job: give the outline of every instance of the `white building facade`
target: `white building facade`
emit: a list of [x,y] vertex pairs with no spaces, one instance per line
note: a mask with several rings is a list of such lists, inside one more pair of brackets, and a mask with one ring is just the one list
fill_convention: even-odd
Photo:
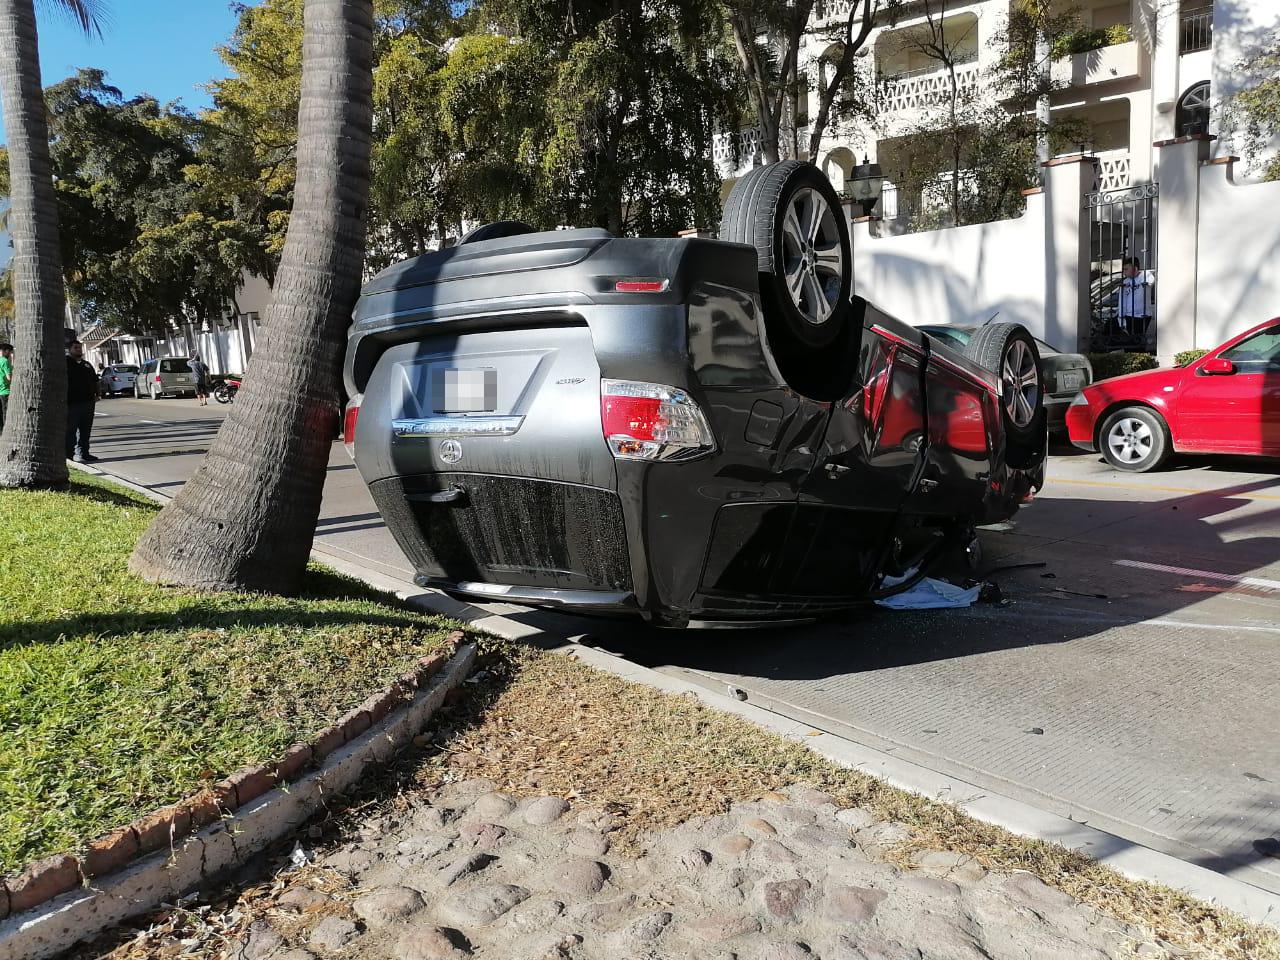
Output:
[[[1159,159],[1152,144],[1193,132],[1213,132],[1213,100],[1237,90],[1235,63],[1256,51],[1280,26],[1280,3],[1275,0],[1081,0],[1071,5],[1079,17],[1082,33],[1111,31],[1104,45],[1052,61],[1051,121],[1070,116],[1085,120],[1092,131],[1086,149],[1100,160],[1101,188],[1115,188],[1153,180]],[[876,86],[876,123],[832,124],[815,161],[839,187],[862,156],[881,164],[891,186],[895,172],[897,140],[920,121],[922,112],[947,96],[948,71],[945,65],[914,46],[910,39],[930,30],[929,21],[940,22],[956,61],[957,80],[963,92],[980,94],[986,76],[995,68],[1008,19],[1010,0],[916,0],[899,7],[894,23],[878,22],[866,42],[858,69]],[[801,56],[811,88],[824,71],[823,58],[832,52],[824,29],[847,18],[850,0],[817,3]],[[739,162],[734,165],[729,134],[717,137],[714,154],[722,176],[730,182],[761,161],[756,130],[739,131]],[[812,92],[802,122],[817,112],[816,94]],[[798,137],[803,149],[808,139],[808,126]]]
[[[900,198],[894,182],[903,163],[905,140],[948,99],[950,70],[917,42],[923,33],[944,38],[962,93],[989,98],[1011,0],[913,0],[900,5],[893,23],[877,22],[859,59],[864,82],[875,85],[875,120],[833,122],[813,160],[841,190],[863,156],[881,165],[887,186],[870,223],[854,223],[855,290],[907,319],[977,323],[994,313],[1020,321],[1065,349],[1088,348],[1105,320],[1105,302],[1124,257],[1137,255],[1155,274],[1159,296],[1157,352],[1163,360],[1180,350],[1208,346],[1280,311],[1265,262],[1280,246],[1278,221],[1248,211],[1275,210],[1280,184],[1251,184],[1253,169],[1230,158],[1235,147],[1224,128],[1220,103],[1244,82],[1236,65],[1260,52],[1280,33],[1280,0],[1074,0],[1085,50],[1053,59],[1049,120],[1084,120],[1089,142],[1073,146],[1042,173],[1022,216],[1010,220],[908,234],[907,214],[928,198]],[[821,77],[830,34],[824,27],[848,17],[849,0],[817,5],[801,59],[810,78]],[[724,136],[714,154],[727,186],[761,160],[752,131],[741,133],[738,165]],[[1252,226],[1248,238],[1230,233],[1243,215]],[[1224,307],[1216,292],[1225,282],[1231,288]],[[816,97],[811,93],[808,117],[817,113]]]

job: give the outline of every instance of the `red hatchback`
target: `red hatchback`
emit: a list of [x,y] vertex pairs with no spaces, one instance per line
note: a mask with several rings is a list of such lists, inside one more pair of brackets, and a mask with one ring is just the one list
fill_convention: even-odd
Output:
[[1230,340],[1185,367],[1147,371],[1098,382],[1081,391],[1067,411],[1066,422],[1072,443],[1081,448],[1101,451],[1106,460],[1118,469],[1144,473],[1160,466],[1171,453],[1211,453],[1280,456],[1280,317],[1259,325]]

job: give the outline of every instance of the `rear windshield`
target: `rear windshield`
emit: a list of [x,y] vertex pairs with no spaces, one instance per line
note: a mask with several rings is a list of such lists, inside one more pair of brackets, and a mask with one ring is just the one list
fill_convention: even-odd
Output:
[[138,366],[134,365],[118,365],[113,368],[114,372],[121,373],[131,373],[135,374],[139,372]]
[[184,358],[178,359],[166,359],[161,361],[160,368],[160,373],[173,373],[177,374],[190,373],[191,369],[188,360]]

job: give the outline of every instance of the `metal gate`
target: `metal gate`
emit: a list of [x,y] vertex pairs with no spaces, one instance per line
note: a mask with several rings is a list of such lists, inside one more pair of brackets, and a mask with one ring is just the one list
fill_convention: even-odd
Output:
[[[1102,352],[1113,350],[1156,351],[1156,243],[1159,184],[1149,183],[1118,189],[1102,190],[1086,195],[1090,243],[1089,297],[1091,309],[1090,350]],[[1124,291],[1125,265],[1136,260],[1136,282],[1140,288]],[[1133,318],[1129,314],[1146,312],[1150,319]],[[1126,299],[1125,310],[1121,309],[1122,292]]]

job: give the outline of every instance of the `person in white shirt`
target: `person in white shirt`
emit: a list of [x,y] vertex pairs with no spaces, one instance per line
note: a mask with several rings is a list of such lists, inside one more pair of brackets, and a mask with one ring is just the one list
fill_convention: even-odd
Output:
[[1117,334],[1124,337],[1134,338],[1144,343],[1149,339],[1151,325],[1155,304],[1155,289],[1154,280],[1149,271],[1142,271],[1140,260],[1136,257],[1124,258],[1122,266],[1123,278],[1119,291],[1116,316]]

